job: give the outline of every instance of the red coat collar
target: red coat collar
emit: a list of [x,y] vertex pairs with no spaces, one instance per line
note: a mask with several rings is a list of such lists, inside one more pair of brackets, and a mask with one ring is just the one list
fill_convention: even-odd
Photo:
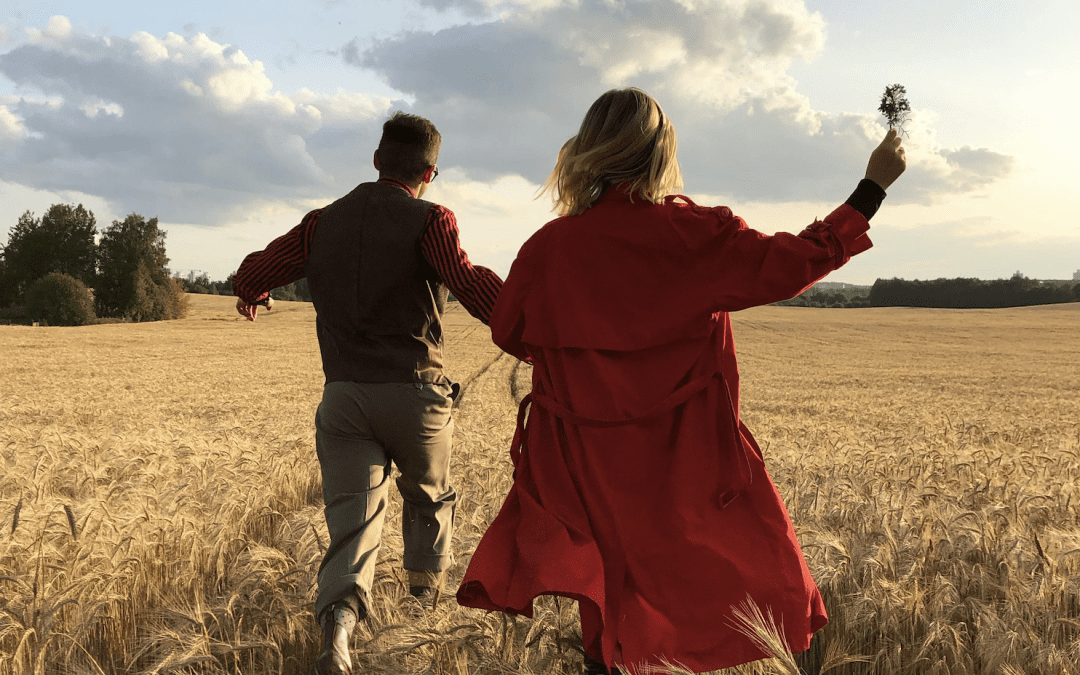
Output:
[[628,202],[632,201],[628,183],[621,183],[615,185],[609,186],[600,197],[596,203],[617,202]]

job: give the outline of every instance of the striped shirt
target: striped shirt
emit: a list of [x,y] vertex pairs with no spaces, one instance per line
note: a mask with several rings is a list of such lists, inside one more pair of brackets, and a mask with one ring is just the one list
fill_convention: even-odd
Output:
[[[420,247],[424,257],[464,308],[474,317],[487,324],[502,284],[501,278],[488,268],[472,264],[459,242],[459,232],[453,212],[437,203],[429,212],[426,229],[420,240]],[[262,251],[251,253],[243,260],[232,281],[234,294],[249,304],[264,300],[271,290],[306,277],[305,267],[321,209],[315,209],[307,214],[296,227],[273,241]],[[410,187],[392,178],[379,181],[393,184],[415,195]]]

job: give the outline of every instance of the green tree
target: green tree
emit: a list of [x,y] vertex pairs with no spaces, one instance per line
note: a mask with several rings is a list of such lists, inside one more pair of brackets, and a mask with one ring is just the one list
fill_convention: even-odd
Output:
[[208,274],[204,272],[204,273],[197,277],[194,282],[195,287],[202,290],[196,292],[207,294],[212,294],[213,283],[210,279]]
[[16,302],[18,298],[17,294],[16,281],[10,270],[10,266],[7,264],[4,250],[0,247],[0,308],[7,307]]
[[133,295],[131,304],[123,315],[132,321],[139,322],[165,320],[180,318],[186,314],[188,299],[179,280],[167,277],[163,283],[159,282],[155,276],[144,262],[140,262],[135,272],[132,285]]
[[178,283],[170,277],[165,246],[166,233],[158,228],[158,218],[147,219],[133,212],[122,221],[114,221],[103,233],[98,248],[98,264],[99,272],[95,288],[95,296],[98,314],[102,316],[122,317],[137,321],[163,320],[180,318],[186,308],[186,299]]
[[25,212],[9,232],[7,245],[4,249],[4,271],[13,281],[16,295],[21,296],[32,283],[53,271],[66,274],[87,284],[92,284],[95,276],[96,250],[95,240],[97,233],[96,220],[92,212],[80,205],[53,204],[39,220],[29,211]]
[[306,277],[297,281],[273,290],[272,295],[276,300],[291,301],[298,301],[311,302],[311,297]]
[[294,284],[290,283],[288,285],[276,288],[272,293],[272,295],[275,299],[285,301],[297,301],[298,299]]
[[92,294],[83,282],[67,274],[52,272],[37,280],[30,286],[25,295],[26,313],[33,320],[42,321],[50,325],[75,326],[88,325],[95,320]]
[[198,294],[217,294],[214,284],[209,278],[208,274],[204,273],[194,279],[181,277],[173,277],[175,281],[179,284],[182,290],[187,293]]

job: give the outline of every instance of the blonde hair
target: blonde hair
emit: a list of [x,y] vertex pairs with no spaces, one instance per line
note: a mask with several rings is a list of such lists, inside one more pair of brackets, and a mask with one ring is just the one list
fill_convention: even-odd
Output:
[[607,188],[616,184],[625,184],[632,200],[636,196],[648,202],[659,203],[666,196],[682,189],[682,178],[676,157],[677,140],[674,128],[654,99],[638,88],[613,89],[600,96],[588,110],[578,132],[561,147],[555,167],[542,186],[540,194],[550,192],[557,212],[561,215],[577,215],[594,205]]

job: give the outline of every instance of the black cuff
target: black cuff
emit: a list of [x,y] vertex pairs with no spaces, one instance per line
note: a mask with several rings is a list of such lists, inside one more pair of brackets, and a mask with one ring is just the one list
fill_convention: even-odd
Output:
[[859,183],[857,187],[845,203],[853,207],[858,211],[869,221],[877,211],[886,195],[886,192],[876,183],[870,179],[864,178]]

